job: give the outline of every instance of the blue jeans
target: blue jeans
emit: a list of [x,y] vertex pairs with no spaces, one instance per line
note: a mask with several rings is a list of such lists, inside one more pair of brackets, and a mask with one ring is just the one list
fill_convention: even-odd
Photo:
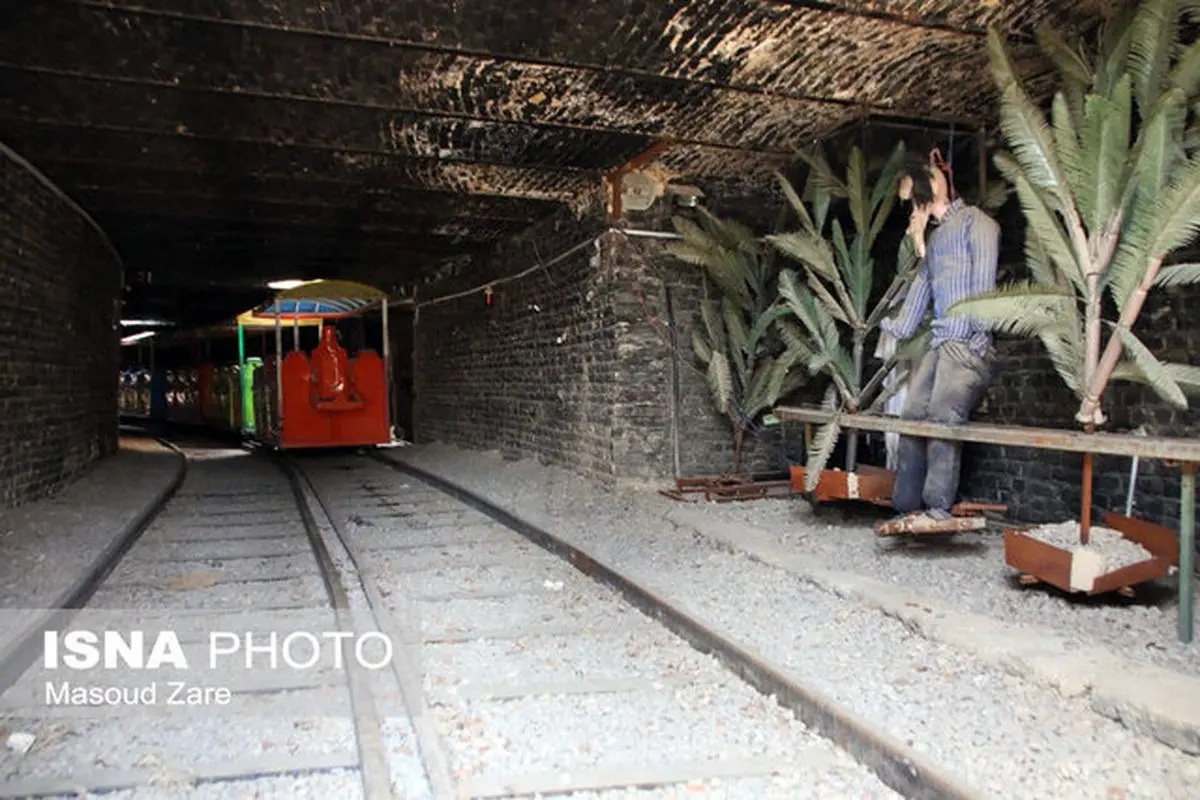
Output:
[[[973,354],[965,343],[951,341],[943,343],[925,355],[912,374],[908,386],[908,395],[900,418],[958,425],[966,422],[992,379],[993,358],[990,352],[986,358]],[[903,513],[925,508],[947,510],[955,504],[960,477],[962,442],[902,436],[899,442],[895,483],[893,491],[893,508]]]

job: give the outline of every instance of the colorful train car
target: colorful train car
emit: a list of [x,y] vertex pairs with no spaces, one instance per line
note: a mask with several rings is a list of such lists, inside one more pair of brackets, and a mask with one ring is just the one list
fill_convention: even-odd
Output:
[[[120,411],[125,415],[239,434],[278,449],[376,446],[394,441],[390,411],[391,378],[386,295],[373,287],[345,281],[314,281],[277,293],[271,302],[242,314],[229,323],[174,335],[157,343],[160,367],[127,366],[121,374]],[[378,313],[383,326],[380,352],[365,343],[349,352],[341,341],[344,325]],[[248,355],[248,344],[258,349],[258,355]],[[230,345],[236,336],[236,355]]]
[[[280,293],[269,307],[239,316],[239,328],[273,326],[275,334],[275,351],[253,374],[251,389],[258,439],[280,449],[383,445],[393,441],[390,414],[390,378],[386,295],[370,286],[342,281],[316,281]],[[365,346],[351,357],[340,342],[336,321],[366,314],[378,310],[382,320],[382,354]],[[299,329],[305,323],[316,326],[318,343],[308,352],[300,347]],[[284,324],[293,331],[293,347],[284,351]]]

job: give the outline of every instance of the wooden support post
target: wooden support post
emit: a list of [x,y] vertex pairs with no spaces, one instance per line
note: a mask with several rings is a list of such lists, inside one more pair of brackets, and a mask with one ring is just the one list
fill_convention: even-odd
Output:
[[1083,465],[1080,534],[1081,544],[1087,544],[1089,540],[1092,513],[1093,491],[1093,453],[1085,453]]
[[1192,643],[1194,635],[1194,590],[1195,534],[1196,475],[1196,462],[1186,462],[1181,465],[1179,560],[1179,586],[1178,637],[1182,643]]

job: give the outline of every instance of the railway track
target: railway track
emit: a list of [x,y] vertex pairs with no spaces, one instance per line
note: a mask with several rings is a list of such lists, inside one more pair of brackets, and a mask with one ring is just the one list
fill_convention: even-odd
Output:
[[[37,664],[3,697],[18,700],[4,725],[37,731],[34,750],[0,757],[0,797],[79,796],[80,792],[120,791],[117,796],[451,798],[564,796],[587,798],[708,796],[762,800],[841,797],[960,798],[974,795],[897,743],[766,667],[724,638],[550,535],[430,479],[403,473],[381,458],[337,455],[279,458],[256,454],[193,461],[183,487],[98,589],[81,615],[119,615],[166,614],[175,628],[200,632],[220,614],[222,630],[261,629],[376,631],[394,645],[385,670],[360,667],[348,645],[341,666],[322,661],[313,669],[235,669],[226,676],[233,702],[168,711],[142,708],[72,709],[59,720],[29,702],[47,677]],[[254,613],[241,627],[233,617],[250,607]]]

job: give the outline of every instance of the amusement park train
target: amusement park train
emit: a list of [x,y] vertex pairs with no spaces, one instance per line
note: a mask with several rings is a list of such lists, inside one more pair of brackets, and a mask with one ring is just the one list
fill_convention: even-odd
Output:
[[[279,449],[385,445],[394,441],[391,414],[391,378],[386,295],[370,286],[342,281],[313,281],[278,293],[272,302],[242,314],[228,323],[139,344],[137,358],[127,360],[120,379],[120,415],[160,423],[203,427],[242,436]],[[367,346],[368,319],[377,315],[381,323],[380,351]],[[346,347],[347,336],[360,340]]]

